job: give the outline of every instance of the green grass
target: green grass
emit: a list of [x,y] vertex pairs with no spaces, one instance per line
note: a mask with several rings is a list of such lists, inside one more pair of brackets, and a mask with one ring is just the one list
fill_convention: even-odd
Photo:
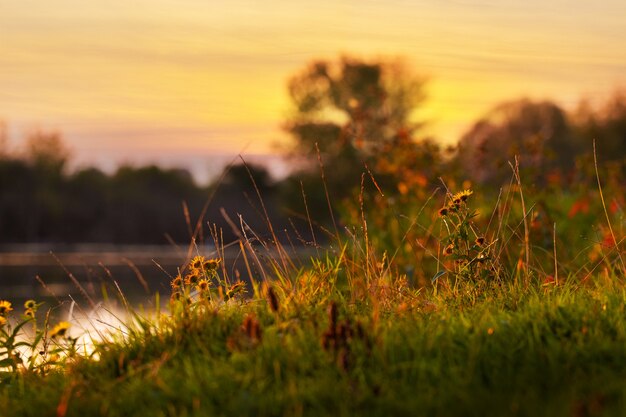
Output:
[[[262,270],[246,298],[218,262],[192,259],[172,286],[173,295],[167,314],[151,317],[137,314],[124,331],[115,332],[96,345],[93,353],[83,353],[74,339],[46,335],[47,323],[41,327],[32,349],[47,351],[23,365],[9,357],[11,325],[4,324],[5,335],[0,338],[0,358],[4,367],[0,392],[0,416],[294,416],[323,415],[526,416],[573,416],[626,415],[626,294],[620,236],[624,236],[624,217],[621,209],[605,216],[614,244],[606,245],[571,238],[600,225],[568,219],[567,209],[543,205],[540,212],[561,225],[560,232],[551,224],[535,226],[532,210],[522,210],[513,190],[504,191],[491,217],[478,214],[467,201],[449,193],[440,201],[432,200],[409,202],[416,220],[396,217],[396,208],[384,202],[367,212],[362,206],[359,221],[318,255],[303,267],[281,247],[268,243],[256,250],[244,240],[241,245],[247,271]],[[273,249],[278,255],[262,264],[256,252]],[[201,281],[210,288],[196,296],[192,292]],[[535,207],[537,196],[526,195],[526,207]],[[569,257],[558,258],[559,251]]]
[[[6,416],[41,416],[62,414],[66,403],[68,416],[101,415],[112,416],[135,415],[170,416],[214,415],[539,415],[623,415],[626,411],[626,320],[624,287],[599,280],[584,287],[571,282],[558,287],[533,286],[523,290],[511,284],[495,285],[479,290],[473,285],[461,285],[456,292],[436,295],[423,293],[412,299],[412,305],[386,310],[369,302],[355,303],[336,301],[338,326],[347,321],[353,332],[337,349],[323,346],[323,336],[329,326],[328,301],[292,304],[281,298],[278,312],[272,312],[265,300],[235,301],[208,311],[193,310],[160,322],[145,322],[145,329],[132,331],[127,338],[98,346],[99,361],[78,356],[43,377],[34,373],[22,373],[3,386],[0,396],[0,408]],[[249,338],[242,326],[246,314],[257,316],[263,333],[259,341]],[[337,301],[347,293],[337,288],[327,295]]]

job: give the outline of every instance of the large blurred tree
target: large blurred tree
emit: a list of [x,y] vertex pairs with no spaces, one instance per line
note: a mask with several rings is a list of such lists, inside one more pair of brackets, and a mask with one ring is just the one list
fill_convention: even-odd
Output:
[[423,100],[423,80],[415,76],[401,60],[380,60],[368,61],[344,56],[336,61],[314,61],[289,81],[288,88],[294,110],[285,127],[295,140],[295,153],[309,154],[317,143],[326,160],[333,162],[337,160],[356,161],[368,158],[390,143],[411,134],[420,126],[412,120],[413,113]]
[[557,105],[548,101],[535,102],[526,99],[499,104],[484,117],[474,124],[470,130],[464,134],[459,143],[459,159],[466,173],[473,179],[480,182],[498,183],[510,177],[512,172],[509,163],[519,156],[520,166],[533,176],[533,180],[540,180],[551,171],[572,169],[575,156],[581,151],[581,143],[571,128],[565,112]]
[[[302,157],[315,156],[315,144],[318,145],[324,163],[326,175],[322,186],[319,172],[303,164],[304,169],[288,178],[281,186],[284,201],[294,216],[305,218],[307,211],[318,222],[328,228],[332,225],[326,197],[327,188],[332,207],[339,210],[339,214],[352,213],[361,200],[368,208],[377,206],[378,187],[387,196],[414,194],[429,187],[440,162],[439,147],[432,142],[418,138],[422,124],[416,120],[416,112],[424,101],[424,79],[419,77],[400,59],[381,59],[367,60],[344,56],[336,60],[320,60],[312,62],[288,81],[288,89],[293,106],[293,111],[284,126],[294,139],[293,153]],[[367,168],[366,186],[361,188],[361,178]],[[376,186],[370,183],[370,173],[376,179]],[[315,167],[317,161],[314,157],[309,160]],[[303,190],[306,195],[307,208],[304,204]],[[351,215],[342,218],[347,224]]]

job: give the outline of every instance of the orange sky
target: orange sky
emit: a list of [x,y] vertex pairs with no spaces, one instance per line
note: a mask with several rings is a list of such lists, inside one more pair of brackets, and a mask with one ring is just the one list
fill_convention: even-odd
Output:
[[356,1],[240,0],[93,0],[25,0],[0,2],[0,118],[5,120],[15,141],[31,128],[60,129],[79,160],[115,163],[124,160],[185,160],[185,155],[235,154],[245,148],[248,153],[271,153],[273,142],[286,140],[279,127],[289,107],[285,87],[287,78],[313,58],[333,58],[344,52],[364,57],[404,56],[417,73],[428,77],[428,100],[420,115],[430,121],[429,131],[445,141],[454,141],[471,122],[499,101],[523,96],[550,98],[571,109],[582,96],[603,99],[613,88],[626,85],[626,3],[622,0],[587,1],[543,0],[509,1],[433,0]]

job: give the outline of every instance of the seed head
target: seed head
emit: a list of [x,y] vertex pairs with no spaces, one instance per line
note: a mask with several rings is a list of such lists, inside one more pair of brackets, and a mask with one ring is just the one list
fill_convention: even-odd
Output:
[[279,309],[279,303],[278,298],[273,288],[274,287],[268,286],[266,291],[266,295],[270,308],[273,312],[277,312]]
[[328,307],[329,327],[334,330],[337,327],[338,310],[336,302],[332,301],[329,305]]

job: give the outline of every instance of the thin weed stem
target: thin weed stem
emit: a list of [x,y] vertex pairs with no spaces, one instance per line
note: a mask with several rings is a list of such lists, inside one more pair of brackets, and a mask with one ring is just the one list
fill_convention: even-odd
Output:
[[618,258],[619,258],[622,268],[622,273],[626,275],[626,267],[620,250],[618,246],[620,242],[616,238],[608,213],[603,193],[599,174],[596,149],[596,143],[594,139],[593,143],[593,147],[594,165],[600,198],[602,203],[603,209],[611,237],[613,241],[616,246]]
[[525,262],[524,268],[525,278],[525,284],[528,285],[529,276],[530,254],[530,238],[529,227],[527,219],[524,196],[523,192],[521,179],[519,171],[519,160],[517,156],[515,156],[515,164],[516,165],[512,166],[514,175],[516,179],[519,188],[520,200],[522,208],[522,212],[524,213],[523,221],[524,227],[524,240]]
[[340,237],[336,221],[334,215],[326,182],[324,167],[319,147],[317,143],[314,144],[316,149],[319,167],[321,172],[322,182],[329,211],[333,225],[337,242],[339,244],[341,240]]

